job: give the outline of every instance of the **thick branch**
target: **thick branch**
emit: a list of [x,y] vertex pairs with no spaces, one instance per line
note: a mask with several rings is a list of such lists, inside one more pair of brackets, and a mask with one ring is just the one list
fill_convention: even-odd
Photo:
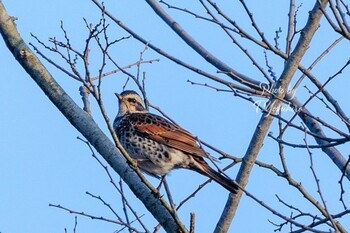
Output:
[[64,90],[57,83],[22,39],[18,33],[11,17],[9,17],[1,1],[0,2],[0,31],[5,42],[10,51],[20,64],[38,85],[49,98],[51,102],[55,105],[73,126],[88,140],[110,165],[123,179],[138,198],[143,202],[146,207],[166,230],[168,232],[187,232],[184,226],[176,223],[173,216],[161,202],[160,198],[148,189],[146,185],[142,183],[139,177],[128,164],[116,147],[111,141],[101,130],[92,118],[76,104]]
[[[322,15],[321,6],[323,9],[328,1],[324,0],[316,3],[312,11],[311,11],[306,25],[302,31],[298,42],[295,48],[286,62],[285,68],[276,84],[275,88],[285,91],[278,92],[277,96],[273,96],[270,100],[271,104],[270,109],[273,114],[278,108],[280,104],[280,99],[283,99],[292,78],[295,73],[302,58],[310,44],[312,38],[319,26],[319,22]],[[236,180],[242,187],[246,186],[250,174],[266,135],[273,119],[273,118],[269,112],[263,114],[259,122],[243,160]],[[241,197],[241,192],[235,196],[230,195],[226,204],[225,209],[221,217],[221,219],[215,231],[216,233],[223,232],[227,232],[229,219],[233,219]]]

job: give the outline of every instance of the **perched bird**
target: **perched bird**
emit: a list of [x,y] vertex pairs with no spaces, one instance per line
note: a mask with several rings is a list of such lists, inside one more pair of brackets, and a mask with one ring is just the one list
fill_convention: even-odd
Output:
[[157,177],[164,177],[170,170],[178,168],[184,168],[195,171],[212,179],[229,191],[233,193],[237,193],[238,187],[236,183],[213,169],[205,162],[204,158],[208,158],[209,154],[202,149],[197,139],[191,133],[160,116],[150,113],[145,107],[143,100],[135,91],[127,90],[120,94],[116,94],[119,102],[119,112],[114,121],[113,127],[121,144],[131,157],[137,161],[137,164],[141,171]]

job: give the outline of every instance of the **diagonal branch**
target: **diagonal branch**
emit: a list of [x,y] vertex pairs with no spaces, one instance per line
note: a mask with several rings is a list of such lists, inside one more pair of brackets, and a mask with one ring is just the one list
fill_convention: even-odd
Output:
[[187,232],[186,228],[180,223],[175,221],[175,217],[169,212],[170,208],[162,203],[161,199],[143,183],[138,175],[133,170],[112,142],[101,130],[93,119],[74,102],[71,98],[54,79],[26,44],[18,33],[11,17],[9,17],[1,1],[0,2],[0,32],[8,48],[16,59],[20,64],[48,97],[52,103],[56,106],[72,125],[89,141],[110,165],[123,179],[128,185],[135,195],[143,202],[146,207],[161,224],[167,232]]
[[[286,62],[285,68],[276,84],[275,88],[285,91],[278,92],[276,97],[273,96],[270,100],[270,107],[271,113],[275,113],[280,104],[280,99],[283,99],[292,78],[298,68],[298,65],[310,44],[311,40],[319,26],[319,23],[322,16],[322,12],[319,8],[325,8],[328,1],[324,0],[316,3],[313,9],[309,14],[308,20],[300,35],[299,41]],[[244,157],[236,180],[239,183],[241,187],[245,187],[248,181],[248,179],[259,152],[274,117],[268,112],[263,114],[257,126],[248,148]],[[227,202],[219,222],[215,230],[216,233],[223,232],[227,232],[229,225],[233,218],[237,209],[242,193],[238,193],[236,196],[230,195]]]

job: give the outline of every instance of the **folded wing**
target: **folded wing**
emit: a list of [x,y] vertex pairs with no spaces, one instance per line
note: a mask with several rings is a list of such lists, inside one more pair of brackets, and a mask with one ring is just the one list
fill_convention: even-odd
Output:
[[175,125],[163,118],[159,116],[150,113],[148,114],[133,114],[130,117],[130,122],[134,127],[137,133],[144,136],[163,144],[193,155],[201,157],[208,157],[208,155],[200,146],[197,139],[189,132]]

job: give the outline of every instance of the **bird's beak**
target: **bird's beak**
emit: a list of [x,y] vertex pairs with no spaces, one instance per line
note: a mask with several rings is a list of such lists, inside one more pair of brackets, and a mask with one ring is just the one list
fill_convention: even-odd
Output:
[[115,94],[119,101],[123,100],[122,99],[122,97],[117,93],[115,93]]

